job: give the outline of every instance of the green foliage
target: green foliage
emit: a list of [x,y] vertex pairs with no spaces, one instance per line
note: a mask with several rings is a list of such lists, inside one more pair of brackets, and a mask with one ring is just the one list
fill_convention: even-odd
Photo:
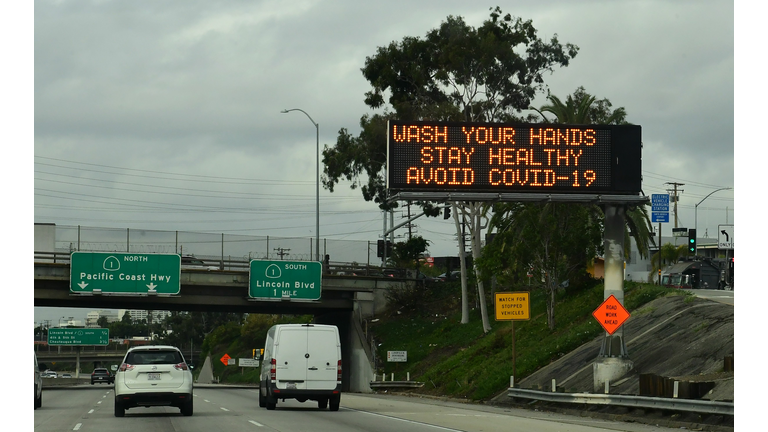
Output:
[[394,244],[392,255],[388,260],[397,267],[403,268],[418,269],[420,265],[420,259],[424,257],[424,253],[427,249],[429,242],[420,236],[413,236],[404,242],[398,242]]
[[[558,293],[557,308],[561,323],[555,331],[548,330],[546,318],[546,293],[538,290],[531,293],[531,319],[527,321],[509,322],[496,322],[492,331],[484,336],[479,313],[473,310],[469,324],[457,326],[458,314],[403,314],[390,317],[371,327],[378,343],[377,358],[385,358],[388,350],[408,350],[408,364],[383,362],[379,373],[394,374],[402,380],[408,371],[412,379],[425,382],[425,386],[415,392],[480,400],[484,400],[494,396],[509,386],[509,375],[514,375],[520,380],[569,352],[601,335],[604,331],[591,314],[603,300],[604,288],[602,284],[593,282],[583,286],[572,286]],[[684,296],[684,292],[646,284],[627,282],[625,288],[625,304],[631,311],[656,298],[672,294]],[[512,371],[512,327],[515,331],[516,371]],[[525,286],[515,286],[512,290],[523,291]]]

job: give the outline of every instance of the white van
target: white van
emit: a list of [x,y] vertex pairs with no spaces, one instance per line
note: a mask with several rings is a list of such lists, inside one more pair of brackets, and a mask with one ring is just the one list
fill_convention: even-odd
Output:
[[338,411],[340,405],[342,372],[341,357],[341,347],[338,328],[332,325],[306,324],[284,324],[271,327],[268,332],[262,357],[260,381],[259,406],[274,410],[278,400],[291,398],[303,402],[307,400],[317,400],[319,409],[325,409],[330,404],[330,411]]

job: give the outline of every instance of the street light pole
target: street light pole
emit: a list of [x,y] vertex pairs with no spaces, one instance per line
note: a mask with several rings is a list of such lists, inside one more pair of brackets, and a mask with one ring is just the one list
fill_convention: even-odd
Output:
[[316,128],[316,228],[315,255],[316,261],[320,261],[319,244],[320,237],[319,236],[319,186],[320,182],[319,169],[320,164],[319,151],[319,124],[314,121],[308,113],[300,109],[289,109],[281,111],[281,113],[287,113],[293,111],[299,111],[305,114],[307,117]]
[[[724,190],[732,190],[732,188],[728,187],[724,188],[716,189],[703,198],[700,202],[695,205],[695,228],[694,228],[697,234],[696,234],[698,237],[697,224],[697,210],[699,205],[710,196],[716,192]],[[697,254],[697,244],[696,242],[694,252],[694,256],[698,255]]]

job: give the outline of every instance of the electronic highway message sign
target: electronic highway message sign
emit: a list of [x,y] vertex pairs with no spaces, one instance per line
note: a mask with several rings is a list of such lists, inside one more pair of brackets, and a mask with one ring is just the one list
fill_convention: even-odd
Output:
[[390,121],[388,125],[388,188],[395,192],[469,192],[589,194],[600,193],[635,195],[641,193],[641,127],[636,125],[613,126],[609,125],[519,124]]

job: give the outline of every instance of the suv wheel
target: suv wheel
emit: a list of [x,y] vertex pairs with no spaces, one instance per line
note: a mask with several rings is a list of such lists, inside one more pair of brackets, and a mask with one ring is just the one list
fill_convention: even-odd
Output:
[[190,395],[189,400],[185,401],[181,408],[180,408],[182,415],[187,416],[192,416],[193,414],[193,402],[192,395]]
[[39,398],[37,395],[37,387],[35,384],[35,403],[34,405],[35,409],[40,408],[42,405],[42,393],[41,391]]
[[115,399],[114,412],[114,416],[117,417],[124,417],[125,413],[125,409],[121,402],[118,401],[117,396]]

